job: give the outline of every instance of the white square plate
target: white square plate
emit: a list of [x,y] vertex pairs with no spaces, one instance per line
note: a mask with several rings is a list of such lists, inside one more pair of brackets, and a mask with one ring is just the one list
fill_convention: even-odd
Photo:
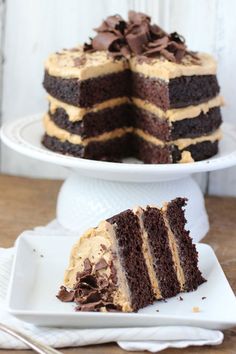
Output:
[[[179,295],[164,302],[160,301],[135,313],[109,313],[75,312],[73,303],[61,303],[55,296],[62,282],[64,271],[67,266],[71,247],[76,242],[76,237],[54,236],[23,236],[18,239],[15,258],[12,271],[8,297],[8,308],[10,313],[18,318],[36,325],[60,327],[78,327],[82,328],[147,326],[170,325],[189,325],[212,329],[225,329],[236,325],[236,302],[235,297],[213,251],[209,246],[202,244],[197,245],[199,256],[199,266],[207,282],[203,284],[194,292],[181,294],[182,302]],[[198,307],[200,311],[195,313],[192,307]]]

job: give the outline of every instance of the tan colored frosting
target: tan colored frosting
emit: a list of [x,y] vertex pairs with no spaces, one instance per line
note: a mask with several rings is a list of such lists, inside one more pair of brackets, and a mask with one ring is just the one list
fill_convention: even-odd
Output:
[[196,144],[201,142],[208,141],[215,142],[213,141],[219,140],[222,138],[222,134],[220,129],[218,129],[214,132],[211,134],[194,138],[188,138],[178,139],[173,141],[167,142],[165,142],[147,133],[140,129],[136,129],[135,128],[134,133],[146,141],[147,141],[155,145],[165,146],[168,145],[175,145],[181,150],[182,150],[187,147],[187,146]]
[[129,286],[128,286],[125,274],[125,271],[119,260],[119,255],[118,253],[118,257],[114,257],[117,253],[118,252],[119,253],[119,249],[116,236],[115,233],[115,229],[116,225],[112,225],[108,222],[106,222],[106,227],[110,234],[111,239],[112,243],[111,249],[113,258],[113,263],[116,270],[117,280],[118,278],[118,284],[117,288],[114,293],[113,300],[113,301],[115,305],[119,305],[122,307],[122,311],[127,312],[132,312],[132,308],[131,301]]
[[112,139],[121,137],[128,133],[133,131],[133,128],[129,127],[121,128],[116,129],[110,132],[107,132],[97,136],[88,138],[82,139],[80,135],[72,134],[69,132],[65,130],[58,127],[50,118],[48,114],[47,113],[44,117],[44,125],[46,133],[50,136],[58,138],[61,142],[67,141],[73,144],[76,144],[85,146],[92,142],[105,141]]
[[217,65],[215,59],[211,55],[204,53],[198,53],[197,56],[199,57],[200,61],[196,64],[192,62],[192,58],[188,56],[184,57],[181,63],[171,62],[165,59],[161,58],[156,58],[150,61],[142,61],[141,63],[137,57],[132,57],[130,60],[130,67],[133,72],[137,72],[142,74],[147,77],[158,78],[167,81],[167,82],[171,79],[182,76],[205,75],[215,75],[216,73]]
[[220,140],[222,137],[222,133],[221,129],[217,129],[216,131],[211,134],[194,138],[189,138],[179,139],[171,142],[171,144],[177,145],[179,149],[182,150],[187,147],[187,146],[192,145],[206,141],[214,142]]
[[148,272],[153,291],[156,299],[162,299],[162,297],[155,271],[153,266],[153,262],[151,253],[148,240],[148,235],[144,227],[143,220],[142,221],[143,209],[140,207],[138,207],[133,209],[134,214],[138,216],[141,230],[142,244],[142,250]]
[[194,158],[193,160],[191,153],[188,151],[184,150],[181,154],[181,158],[179,162],[178,160],[178,163],[189,163],[194,162]]
[[[45,70],[52,76],[61,77],[69,79],[74,79],[85,80],[91,78],[109,74],[113,73],[120,72],[128,68],[128,63],[126,59],[115,60],[107,55],[107,51],[98,51],[91,53],[83,52],[81,47],[79,46],[71,50],[64,50],[58,53],[54,53],[50,55],[45,63]],[[75,62],[76,59],[81,61],[81,63],[76,65]]]
[[[200,60],[198,63],[193,62],[192,57],[188,56],[184,57],[181,63],[177,63],[169,61],[163,57],[140,61],[138,57],[134,56],[128,60],[124,58],[116,60],[108,56],[106,51],[83,52],[82,47],[78,46],[79,47],[67,50],[65,49],[58,53],[54,53],[49,56],[45,63],[45,70],[47,70],[50,75],[65,78],[76,78],[80,80],[85,80],[91,78],[109,74],[122,71],[129,68],[133,71],[140,73],[148,77],[153,77],[162,79],[168,81],[173,78],[182,76],[203,75],[216,75],[216,62],[211,55],[204,53],[196,53]],[[77,65],[76,61],[80,61]]]
[[86,108],[78,107],[64,103],[64,102],[60,101],[49,95],[47,97],[50,104],[49,111],[53,114],[55,113],[56,109],[61,108],[63,108],[66,112],[68,116],[69,121],[73,122],[82,120],[85,115],[89,113],[94,113],[99,111],[105,109],[121,105],[130,102],[129,98],[127,97],[121,97],[108,100],[104,101],[101,103],[97,104],[92,107]]
[[[64,280],[64,284],[68,289],[73,289],[76,284],[76,276],[78,272],[82,272],[84,269],[84,262],[86,258],[93,264],[97,264],[102,257],[108,264],[112,261],[115,268],[118,281],[118,285],[113,294],[113,301],[115,305],[119,305],[122,307],[122,311],[128,312],[132,311],[129,288],[128,287],[124,272],[117,256],[115,257],[117,250],[116,239],[113,226],[106,221],[102,221],[97,228],[92,228],[85,232],[74,246],[72,249],[68,268],[65,273]],[[111,273],[110,266],[105,269],[101,269],[97,271],[100,276],[105,275],[109,277]]]
[[167,120],[170,122],[181,121],[179,120],[194,118],[198,116],[203,112],[205,115],[211,108],[223,106],[224,102],[223,97],[218,95],[212,99],[206,102],[193,106],[193,105],[186,107],[182,108],[170,109],[165,112],[163,110],[151,103],[138,98],[133,97],[132,100],[133,104],[139,108],[146,110],[161,119]]
[[171,230],[166,213],[167,209],[167,204],[163,206],[162,211],[164,222],[167,229],[167,230],[169,245],[172,255],[172,257],[176,273],[178,281],[180,285],[180,290],[182,291],[184,290],[185,278],[183,270],[181,266],[180,261],[177,244],[173,233]]
[[[101,258],[104,258],[108,264],[111,260],[111,242],[110,235],[106,227],[105,222],[101,222],[96,229],[92,228],[87,231],[79,240],[72,249],[70,257],[69,266],[65,273],[64,279],[64,283],[66,287],[73,289],[76,283],[76,274],[83,271],[84,267],[84,261],[87,257],[91,263],[98,263]],[[110,274],[110,268],[100,270],[100,272],[104,273],[109,276]],[[101,248],[101,244],[105,246],[104,248]]]

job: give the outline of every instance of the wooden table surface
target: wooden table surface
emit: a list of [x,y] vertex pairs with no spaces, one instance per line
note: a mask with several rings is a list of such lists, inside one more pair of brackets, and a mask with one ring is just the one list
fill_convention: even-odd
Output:
[[[0,227],[1,231],[0,242],[0,247],[11,247],[17,237],[23,230],[46,224],[55,217],[55,207],[57,194],[62,181],[43,180],[24,178],[0,175]],[[211,229],[204,241],[213,247],[231,285],[236,293],[236,198],[206,197],[206,205],[210,221]],[[170,354],[199,354],[236,354],[236,328],[225,331],[225,339],[222,345],[215,347],[194,347],[183,349],[169,349],[162,352]],[[126,353],[115,344],[108,344],[104,345],[90,346],[80,348],[66,349],[62,349],[63,353],[72,354],[76,353],[79,354],[115,354]],[[8,354],[15,351],[0,350],[0,354]],[[29,350],[15,352],[18,354],[30,354]]]

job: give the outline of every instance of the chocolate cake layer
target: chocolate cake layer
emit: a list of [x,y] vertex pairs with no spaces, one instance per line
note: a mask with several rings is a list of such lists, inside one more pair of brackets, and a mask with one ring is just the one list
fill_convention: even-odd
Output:
[[71,143],[67,141],[63,142],[56,138],[45,134],[42,140],[42,144],[46,147],[55,152],[58,152],[67,155],[95,160],[114,161],[118,161],[123,158],[128,157],[132,155],[133,148],[133,137],[130,133],[120,138],[113,139],[102,142],[93,142],[89,143],[86,147],[81,145]]
[[204,135],[207,135],[216,130],[221,125],[222,121],[220,109],[219,107],[212,108],[206,113],[203,112],[198,116],[194,118],[180,120],[175,122],[169,123],[168,120],[160,119],[155,115],[147,110],[141,109],[137,107],[133,107],[134,121],[134,126],[141,129],[158,138],[164,141],[168,141],[175,140],[181,138],[193,138]]
[[[118,252],[121,264],[125,272],[126,277],[130,292],[131,301],[133,310],[136,311],[141,308],[153,303],[154,297],[145,260],[142,251],[142,245],[141,230],[138,217],[130,209],[107,220],[110,224],[115,225],[115,230],[118,247]],[[129,242],[131,238],[133,242]]]
[[168,203],[167,208],[167,216],[168,220],[171,230],[175,237],[178,247],[179,255],[181,266],[184,272],[185,280],[184,291],[191,291],[197,289],[197,287],[205,281],[197,267],[198,261],[198,256],[195,245],[193,245],[192,240],[189,236],[189,231],[185,230],[186,219],[185,218],[183,209],[186,204],[186,200],[182,198],[178,198]]
[[[204,160],[210,158],[218,153],[218,141],[213,142],[207,141],[203,141],[205,142],[199,142],[201,143],[191,145],[185,148],[184,151],[189,151],[191,154],[193,160],[195,161],[199,161]],[[175,145],[172,149],[172,159],[174,163],[180,161],[181,159],[181,152]]]
[[171,140],[182,138],[193,138],[198,137],[203,135],[207,135],[219,128],[222,122],[221,111],[219,107],[215,107],[210,109],[207,113],[201,112],[201,114],[194,118],[180,120],[172,123],[171,130]]
[[[116,161],[126,157],[136,157],[145,163],[154,164],[176,163],[181,160],[181,152],[184,150],[179,150],[177,146],[169,145],[171,146],[163,146],[155,145],[129,133],[122,137],[100,142],[92,142],[85,146],[71,143],[67,141],[63,142],[56,138],[45,134],[42,141],[43,145],[53,151],[72,156],[96,160]],[[190,145],[183,149],[186,151],[190,151],[193,161],[200,161],[214,156],[218,151],[218,141],[213,142],[209,141],[206,141]]]
[[51,119],[55,124],[61,128],[66,130],[73,134],[81,135],[82,138],[96,136],[105,132],[108,132],[118,128],[128,127],[133,126],[133,116],[131,111],[131,107],[129,104],[125,104],[95,112],[91,112],[85,115],[83,119],[79,121],[75,122],[69,121],[68,116],[66,112],[63,108],[58,108],[54,114],[49,113]]
[[174,78],[167,82],[160,79],[148,77],[138,73],[132,73],[132,96],[151,102],[165,111],[171,108],[176,108],[185,107],[191,105],[196,105],[202,102],[204,102],[216,96],[220,90],[217,79],[215,75],[185,76]]
[[158,280],[158,285],[161,291],[162,298],[166,298],[174,296],[180,292],[180,287],[175,270],[171,251],[169,247],[168,236],[164,221],[162,214],[160,210],[154,207],[147,207],[143,214],[143,219],[144,227],[148,235],[148,240],[153,262],[154,269]]
[[81,81],[77,79],[66,79],[59,77],[49,75],[46,70],[45,73],[43,84],[44,87],[49,94],[57,99],[69,104],[76,106],[85,107],[90,107],[96,104],[112,98],[128,96],[130,95],[130,70],[125,70],[120,72],[116,73],[89,79]]

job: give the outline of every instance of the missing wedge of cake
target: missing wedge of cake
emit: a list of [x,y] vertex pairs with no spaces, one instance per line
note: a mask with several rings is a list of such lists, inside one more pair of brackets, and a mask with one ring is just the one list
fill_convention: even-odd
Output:
[[76,157],[98,160],[114,161],[133,156],[146,163],[153,164],[194,162],[212,157],[218,152],[218,143],[221,138],[220,128],[222,121],[220,108],[223,104],[223,99],[220,95],[220,88],[216,76],[218,64],[210,54],[198,52],[194,53],[189,50],[183,38],[175,32],[169,34],[153,23],[148,15],[130,11],[126,22],[120,15],[108,16],[96,30],[96,34],[89,44],[51,54],[45,64],[44,87],[48,94],[49,108],[44,117],[45,134],[42,140],[43,145],[52,151]]
[[73,247],[71,254],[68,268],[65,273],[64,284],[60,289],[57,297],[63,302],[76,302],[76,311],[113,311],[134,312],[156,301],[172,297],[182,292],[187,292],[195,290],[205,281],[198,267],[198,255],[189,233],[185,228],[186,220],[184,214],[185,198],[177,198],[165,204],[160,209],[156,206],[138,207],[124,211],[100,223],[98,227],[89,229],[78,241]]

